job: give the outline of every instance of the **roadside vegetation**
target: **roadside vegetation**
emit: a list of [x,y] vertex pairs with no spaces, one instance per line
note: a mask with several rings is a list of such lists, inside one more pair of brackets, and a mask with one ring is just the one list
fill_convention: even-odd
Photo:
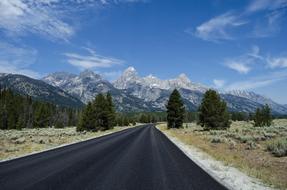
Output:
[[59,129],[60,128],[38,128],[30,129],[26,128],[21,130],[0,130],[0,161],[3,160],[25,155],[35,152],[41,151],[60,146],[60,145],[72,143],[81,141],[111,133],[126,129],[133,126],[127,127],[116,127],[112,129],[104,131],[93,132],[87,131],[82,131],[80,132],[76,131],[76,127],[67,127]]
[[272,119],[271,110],[268,105],[257,109],[255,113],[229,113],[226,104],[214,90],[208,90],[205,94],[197,113],[194,118],[193,122],[189,123],[183,123],[181,127],[171,128],[168,123],[159,125],[159,128],[165,133],[180,140],[184,143],[198,148],[207,153],[216,159],[222,161],[226,164],[238,168],[251,176],[255,177],[270,185],[283,189],[287,189],[287,119]]

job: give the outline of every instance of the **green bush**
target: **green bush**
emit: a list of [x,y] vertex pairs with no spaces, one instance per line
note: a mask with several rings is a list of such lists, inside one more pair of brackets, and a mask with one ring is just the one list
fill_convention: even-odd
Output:
[[279,157],[287,156],[287,138],[282,138],[280,139],[274,140],[267,145],[267,150],[269,151],[276,156]]
[[214,136],[216,137],[212,137],[211,139],[211,143],[223,143],[227,140],[225,138]]

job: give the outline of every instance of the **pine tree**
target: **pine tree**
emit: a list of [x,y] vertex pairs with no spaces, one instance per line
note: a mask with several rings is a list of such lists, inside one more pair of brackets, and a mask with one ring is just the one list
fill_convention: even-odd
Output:
[[112,97],[110,93],[107,93],[106,99],[107,103],[108,115],[108,128],[110,129],[114,127],[115,123],[115,119],[116,115],[115,108],[113,102]]
[[204,95],[202,102],[198,110],[199,112],[199,124],[206,129],[225,129],[229,127],[230,127],[229,114],[227,111],[227,107],[226,103],[222,100],[221,99],[217,92],[213,90],[208,90]]
[[168,128],[178,128],[182,127],[183,122],[185,113],[185,108],[183,103],[179,92],[176,89],[171,93],[167,106],[166,105],[167,111],[167,124]]
[[91,102],[89,102],[83,111],[79,124],[77,126],[77,131],[91,130],[95,130],[96,129],[95,124],[94,111],[93,106]]
[[125,126],[129,126],[129,121],[128,117],[124,116],[123,119],[123,125]]
[[100,93],[100,94],[97,95],[93,103],[94,108],[95,112],[95,126],[96,130],[106,130],[108,129],[109,121],[108,123],[109,118],[109,114],[108,107],[106,99],[104,95]]

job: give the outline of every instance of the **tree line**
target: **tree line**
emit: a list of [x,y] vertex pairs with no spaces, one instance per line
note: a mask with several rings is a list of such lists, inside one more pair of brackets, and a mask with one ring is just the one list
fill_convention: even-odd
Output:
[[209,90],[205,93],[197,112],[187,112],[179,92],[175,89],[171,94],[169,100],[166,106],[167,110],[166,112],[117,113],[110,93],[104,94],[99,94],[82,109],[78,109],[58,106],[50,103],[34,100],[29,96],[23,96],[15,93],[8,89],[2,89],[0,92],[0,129],[42,128],[53,126],[59,128],[67,126],[77,126],[77,131],[90,130],[94,131],[111,129],[115,126],[123,126],[134,125],[137,123],[145,123],[168,122],[168,128],[181,128],[184,122],[193,122],[195,121],[206,129],[224,129],[230,126],[230,120],[237,121],[245,121],[254,120],[254,126],[270,126],[272,121],[271,108],[267,105],[257,109],[255,113],[235,112],[228,112],[226,103],[221,99],[219,94],[213,90]]
[[72,108],[62,107],[46,102],[42,102],[34,100],[29,96],[25,96],[19,95],[15,93],[8,89],[0,89],[0,129],[11,129],[34,128],[41,128],[48,127],[52,126],[60,128],[66,126],[72,126],[76,125],[78,121],[77,119],[80,111]]
[[[214,90],[207,90],[204,95],[201,103],[198,109],[198,112],[191,115],[189,115],[189,120],[197,121],[197,123],[205,129],[225,129],[229,128],[231,124],[231,120],[236,121],[245,121],[254,120],[254,126],[257,127],[270,126],[272,122],[272,118],[270,106],[266,105],[261,108],[257,108],[256,112],[254,113],[234,112],[230,113],[227,108],[227,103],[221,99],[220,95]],[[179,92],[175,89],[171,94],[166,106],[167,110],[167,128],[180,128],[183,126],[183,122],[186,122],[186,113],[184,104],[182,100]]]

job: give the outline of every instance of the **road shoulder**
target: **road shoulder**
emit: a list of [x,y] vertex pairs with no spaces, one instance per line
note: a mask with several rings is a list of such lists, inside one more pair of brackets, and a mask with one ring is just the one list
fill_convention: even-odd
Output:
[[169,134],[167,130],[161,130],[160,126],[156,126],[158,130],[159,130],[168,138],[187,156],[211,176],[219,182],[225,186],[230,189],[237,190],[270,190],[274,189],[265,185],[257,179],[248,176],[234,167],[224,165],[223,163],[214,159],[209,155],[195,147],[186,144],[181,141],[177,138]]

